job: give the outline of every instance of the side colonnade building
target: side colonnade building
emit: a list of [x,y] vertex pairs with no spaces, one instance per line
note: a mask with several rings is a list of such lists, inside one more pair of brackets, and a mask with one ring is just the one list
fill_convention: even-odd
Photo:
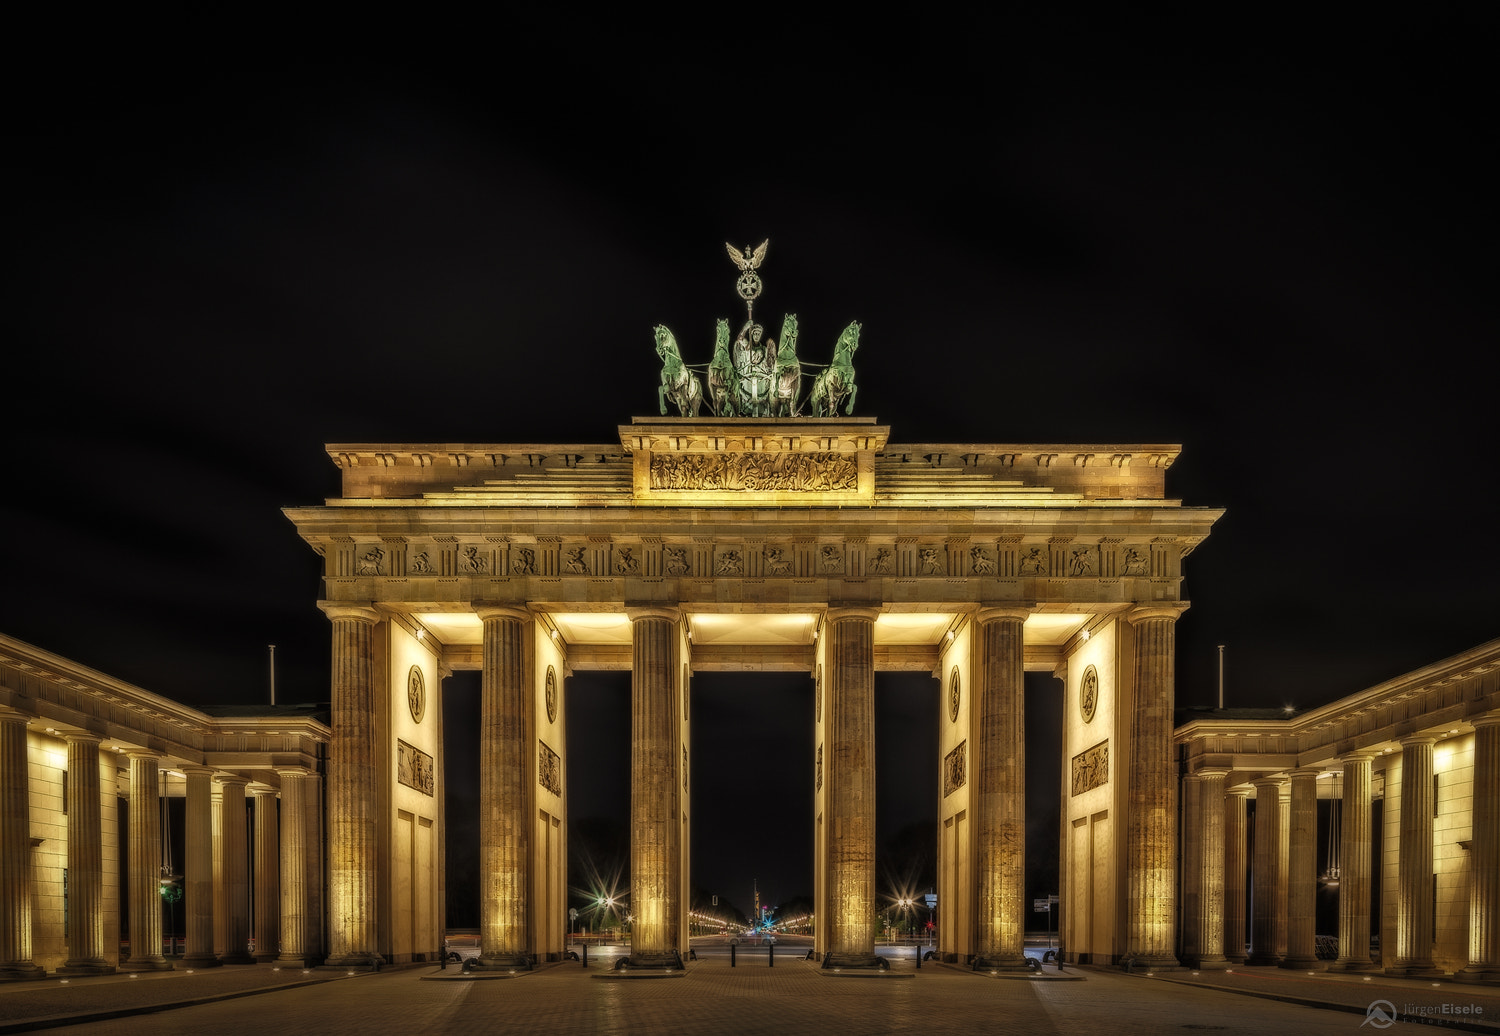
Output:
[[[1490,983],[1500,982],[1500,639],[1326,705],[1277,719],[1248,709],[1205,712],[1180,726],[1174,734],[1181,764],[1182,960],[1202,969],[1243,964],[1383,973]],[[1317,897],[1337,893],[1337,932],[1317,932]]]
[[[185,968],[268,961],[301,967],[324,959],[323,780],[332,728],[310,708],[244,708],[224,716],[193,709],[0,633],[0,981],[172,968],[164,953],[162,886],[181,879]],[[178,876],[163,873],[162,797],[184,798],[185,851]]]

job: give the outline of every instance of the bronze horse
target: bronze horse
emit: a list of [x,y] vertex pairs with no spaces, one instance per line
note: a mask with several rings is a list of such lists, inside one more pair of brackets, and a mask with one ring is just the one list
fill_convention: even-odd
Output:
[[702,384],[697,376],[690,371],[682,361],[675,338],[670,330],[664,324],[655,327],[656,351],[664,364],[660,373],[661,383],[658,390],[661,415],[667,414],[667,404],[668,398],[678,407],[680,415],[686,417],[697,417],[703,400]]
[[832,364],[819,373],[815,379],[809,402],[815,417],[833,416],[846,396],[848,400],[845,415],[852,414],[856,391],[852,356],[858,345],[861,326],[858,322],[852,322],[841,334],[836,345]]

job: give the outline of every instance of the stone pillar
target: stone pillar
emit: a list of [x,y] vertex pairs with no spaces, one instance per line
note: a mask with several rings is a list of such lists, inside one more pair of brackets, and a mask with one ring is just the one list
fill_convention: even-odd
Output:
[[1199,857],[1199,908],[1197,922],[1198,968],[1216,970],[1227,968],[1230,964],[1224,952],[1225,934],[1224,912],[1226,887],[1226,851],[1225,795],[1224,782],[1229,771],[1221,769],[1207,769],[1198,771],[1198,804],[1200,840]]
[[1239,787],[1226,790],[1224,834],[1225,854],[1223,901],[1224,917],[1224,955],[1229,963],[1238,964],[1246,961],[1246,889],[1248,826],[1247,809],[1248,789]]
[[254,799],[254,875],[253,879],[254,958],[257,962],[273,962],[278,955],[281,923],[280,854],[276,789],[258,784],[252,791]]
[[1433,821],[1434,799],[1433,774],[1433,748],[1436,738],[1429,736],[1410,736],[1400,739],[1402,763],[1398,868],[1397,944],[1394,964],[1385,969],[1387,974],[1415,977],[1434,977],[1444,974],[1432,962],[1434,914],[1433,893]]
[[1180,867],[1181,883],[1179,920],[1181,925],[1180,959],[1185,963],[1195,964],[1202,955],[1201,928],[1203,902],[1202,895],[1203,839],[1201,801],[1201,778],[1196,772],[1183,775],[1180,796],[1179,838],[1181,849]]
[[44,978],[46,971],[32,961],[31,880],[32,876],[29,798],[29,762],[27,742],[27,716],[5,707],[0,707],[0,982]]
[[827,612],[827,752],[825,756],[827,836],[827,902],[819,907],[828,911],[828,948],[823,961],[824,968],[875,968],[880,963],[874,952],[876,921],[874,683],[873,627],[879,611],[871,608],[835,608]]
[[1255,834],[1252,882],[1252,944],[1248,964],[1253,965],[1274,965],[1279,959],[1275,949],[1277,908],[1276,890],[1282,879],[1280,872],[1280,790],[1284,780],[1277,778],[1263,778],[1252,782],[1256,790]]
[[223,964],[250,964],[255,962],[248,949],[251,921],[246,797],[245,793],[249,779],[238,775],[224,775],[217,778],[221,789],[221,838],[226,910]]
[[1277,842],[1279,854],[1277,864],[1277,878],[1274,894],[1274,904],[1273,943],[1278,962],[1287,957],[1288,935],[1288,884],[1291,811],[1287,782],[1283,781],[1281,789],[1278,793],[1278,831]]
[[222,788],[215,782],[212,793],[211,813],[213,868],[213,951],[221,963],[228,949],[227,935],[228,931],[228,883],[224,863],[223,840],[223,799]]
[[1176,762],[1172,742],[1175,677],[1175,623],[1185,603],[1137,606],[1127,615],[1135,631],[1134,702],[1130,717],[1129,793],[1127,839],[1127,944],[1125,960],[1137,966],[1175,967],[1176,867],[1175,806]]
[[161,846],[159,756],[153,752],[130,752],[129,757],[129,868],[130,970],[169,970],[173,967],[162,955],[163,934],[160,884],[162,855]]
[[681,868],[678,717],[674,665],[678,610],[665,608],[640,608],[627,611],[632,627],[633,655],[632,683],[631,910],[633,914],[630,966],[681,967],[680,899],[682,882]]
[[1292,772],[1290,786],[1288,868],[1284,883],[1287,890],[1287,951],[1281,962],[1281,967],[1307,969],[1320,967],[1316,954],[1317,844],[1317,779],[1321,769],[1303,768]]
[[1469,916],[1469,952],[1467,965],[1453,976],[1455,980],[1465,982],[1500,983],[1500,711],[1474,718],[1474,756],[1472,798],[1472,830],[1470,846],[1471,890]]
[[302,780],[304,795],[304,817],[307,827],[306,843],[307,855],[305,874],[308,906],[304,931],[305,945],[309,962],[323,957],[325,952],[323,932],[324,886],[323,852],[324,846],[324,816],[323,777],[319,772],[309,772]]
[[214,871],[212,817],[213,793],[213,772],[210,768],[186,766],[184,890],[184,905],[186,928],[186,950],[183,960],[185,966],[196,968],[217,966],[220,962],[214,952]]
[[483,625],[482,684],[480,735],[480,834],[481,904],[480,961],[484,967],[504,968],[531,967],[533,943],[530,927],[531,887],[531,833],[535,822],[532,808],[533,752],[532,693],[527,681],[528,636],[535,619],[522,609],[482,608],[477,611]]
[[280,844],[280,923],[278,964],[302,967],[312,961],[312,955],[308,943],[308,832],[305,789],[307,770],[301,767],[277,769],[282,785]]
[[327,874],[330,947],[326,965],[348,969],[378,967],[382,960],[379,950],[376,920],[377,854],[377,787],[375,730],[376,704],[373,649],[374,628],[380,617],[370,606],[323,605],[332,625],[332,728],[327,775],[329,816]]
[[1356,752],[1342,757],[1343,795],[1341,809],[1341,832],[1339,906],[1339,956],[1329,970],[1361,971],[1374,969],[1370,954],[1372,873],[1371,862],[1372,754]]
[[64,735],[67,745],[68,786],[67,791],[67,857],[69,885],[67,907],[67,941],[69,957],[56,974],[62,976],[112,973],[117,969],[107,962],[104,953],[102,820],[99,746],[102,739],[92,733],[70,732]]
[[985,608],[976,615],[974,648],[977,674],[972,728],[973,740],[975,832],[977,856],[975,937],[976,967],[992,969],[1025,969],[1024,932],[1030,904],[1025,901],[1025,845],[1024,624],[1029,608]]

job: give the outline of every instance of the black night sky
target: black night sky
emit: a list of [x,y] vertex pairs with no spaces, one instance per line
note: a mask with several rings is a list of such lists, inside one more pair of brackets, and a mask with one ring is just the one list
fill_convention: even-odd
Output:
[[[455,53],[410,39],[398,55],[344,48],[296,58],[271,45],[247,58],[56,45],[47,75],[11,92],[4,399],[9,458],[0,503],[5,560],[0,630],[191,705],[265,702],[268,644],[276,643],[281,701],[327,700],[329,633],[317,601],[319,562],[280,511],[338,493],[326,442],[610,442],[618,425],[656,410],[653,324],[670,324],[691,363],[708,361],[715,319],[740,311],[723,245],[771,241],[757,315],[799,314],[803,356],[823,363],[843,325],[862,321],[857,413],[881,419],[897,442],[1183,443],[1168,495],[1228,512],[1185,565],[1191,609],[1178,624],[1178,704],[1214,702],[1218,644],[1227,644],[1229,705],[1316,706],[1497,636],[1495,345],[1492,15],[1406,11],[1252,26],[1170,17],[893,26],[863,42],[802,26],[758,39],[665,37],[638,30],[580,40],[580,27],[513,26],[497,51]],[[694,685],[695,780],[694,882],[748,910],[753,879],[771,903],[811,891],[809,680],[701,674]],[[878,682],[882,867],[897,872],[902,831],[927,842],[936,812],[935,685],[893,675]],[[629,680],[592,675],[569,685],[572,816],[625,823]],[[1028,685],[1034,754],[1045,763],[1051,680]],[[1055,837],[1055,817],[1032,817],[1032,844]],[[466,678],[449,682],[452,708],[476,701]]]

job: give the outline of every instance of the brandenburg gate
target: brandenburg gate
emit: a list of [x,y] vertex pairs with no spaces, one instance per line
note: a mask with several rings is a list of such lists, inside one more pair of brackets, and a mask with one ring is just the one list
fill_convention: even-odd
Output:
[[286,513],[325,561],[323,608],[333,625],[333,736],[328,763],[328,962],[342,967],[431,957],[441,948],[442,796],[441,676],[456,669],[481,670],[481,961],[499,968],[561,958],[566,910],[566,676],[582,669],[632,672],[631,966],[675,966],[687,952],[690,824],[690,728],[689,687],[694,671],[802,671],[815,684],[815,756],[807,787],[815,802],[816,956],[831,968],[876,967],[874,673],[885,670],[925,671],[942,683],[939,925],[944,959],[1022,968],[1025,921],[1024,671],[1051,672],[1065,687],[1062,896],[1084,936],[1068,949],[1073,958],[1172,963],[1175,933],[1174,625],[1183,610],[1182,564],[1221,512],[1166,498],[1165,479],[1176,445],[897,444],[873,417],[637,417],[606,444],[330,445],[327,452],[343,474],[341,497]]

